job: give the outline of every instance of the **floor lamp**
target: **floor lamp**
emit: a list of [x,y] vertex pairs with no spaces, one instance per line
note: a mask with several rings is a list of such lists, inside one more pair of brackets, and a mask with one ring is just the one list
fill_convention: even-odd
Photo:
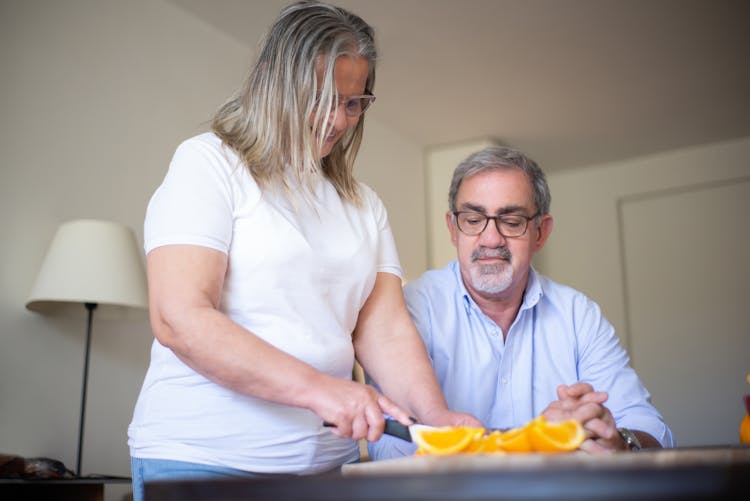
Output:
[[127,307],[144,309],[148,307],[146,283],[142,260],[142,254],[131,229],[119,223],[96,220],[76,220],[62,224],[58,229],[51,243],[30,294],[25,308],[43,314],[87,310],[86,335],[75,476],[81,477],[81,466],[93,314],[98,307]]

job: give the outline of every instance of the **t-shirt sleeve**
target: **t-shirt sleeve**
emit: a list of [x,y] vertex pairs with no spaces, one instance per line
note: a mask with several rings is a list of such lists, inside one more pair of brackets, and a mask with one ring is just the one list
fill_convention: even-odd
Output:
[[207,247],[227,253],[231,242],[233,217],[232,188],[230,181],[232,170],[225,151],[219,146],[194,138],[184,142],[177,148],[162,184],[157,188],[148,205],[144,226],[144,247],[146,253],[159,246],[175,244],[189,244]]
[[394,237],[388,219],[387,211],[381,200],[373,190],[364,184],[360,184],[364,203],[369,206],[377,225],[378,231],[378,240],[377,271],[391,273],[401,278],[403,274]]

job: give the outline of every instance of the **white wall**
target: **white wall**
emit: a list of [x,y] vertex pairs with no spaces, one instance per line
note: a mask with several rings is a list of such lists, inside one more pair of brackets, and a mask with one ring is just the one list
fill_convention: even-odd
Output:
[[418,277],[427,267],[427,242],[425,222],[425,188],[422,150],[412,143],[370,118],[365,127],[365,138],[359,154],[355,171],[356,177],[370,186],[379,194],[388,211],[389,219],[396,241],[405,281]]
[[[46,317],[25,310],[24,304],[50,240],[60,222],[80,218],[112,219],[132,227],[142,242],[142,223],[148,199],[162,178],[175,147],[182,140],[204,130],[212,113],[241,81],[254,52],[167,2],[151,0],[116,1],[112,0],[37,0],[29,2],[2,2],[0,12],[0,236],[0,453],[53,457],[75,468],[85,325],[83,305],[79,317]],[[94,317],[87,415],[82,474],[130,475],[126,430],[147,365],[152,336],[146,320],[112,320]],[[393,226],[406,274],[420,273],[425,267],[424,199],[420,149],[370,120],[356,175],[379,191],[393,219]],[[120,499],[129,489],[107,488],[107,499]]]
[[552,195],[552,211],[555,221],[554,230],[545,248],[537,257],[536,265],[554,279],[570,284],[596,298],[617,330],[625,337],[625,320],[617,201],[623,197],[646,192],[742,177],[750,174],[750,138],[728,142],[694,147],[626,161],[548,174],[548,180]]

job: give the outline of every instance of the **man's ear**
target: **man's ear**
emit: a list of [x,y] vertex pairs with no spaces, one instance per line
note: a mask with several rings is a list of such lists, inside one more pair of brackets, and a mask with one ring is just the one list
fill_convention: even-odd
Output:
[[541,216],[541,220],[537,230],[537,236],[536,240],[534,244],[534,251],[535,253],[541,250],[544,246],[546,242],[552,231],[554,225],[554,221],[552,216],[548,214]]
[[454,223],[454,219],[453,215],[450,211],[446,211],[445,217],[446,223],[449,231],[452,244],[457,248],[457,235],[458,229]]

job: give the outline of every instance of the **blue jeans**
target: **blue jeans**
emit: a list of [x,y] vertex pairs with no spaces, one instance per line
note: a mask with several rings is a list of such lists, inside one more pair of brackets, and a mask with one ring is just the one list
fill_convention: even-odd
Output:
[[248,478],[274,477],[285,476],[282,474],[269,474],[248,472],[231,468],[171,460],[153,459],[147,459],[131,457],[133,501],[144,501],[144,482],[180,480]]

